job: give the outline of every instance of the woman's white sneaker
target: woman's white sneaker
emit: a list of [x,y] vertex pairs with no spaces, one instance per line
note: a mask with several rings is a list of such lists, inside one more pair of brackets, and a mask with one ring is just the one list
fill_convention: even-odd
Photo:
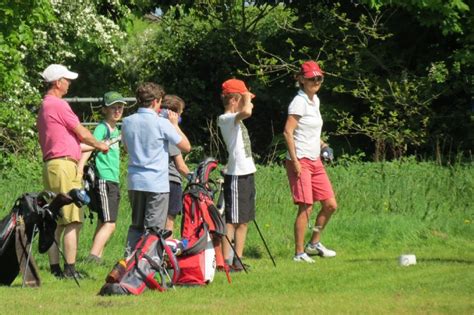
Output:
[[296,255],[295,255],[293,259],[296,262],[302,262],[311,263],[315,263],[315,260],[310,257],[305,253],[300,254]]
[[314,244],[308,243],[305,248],[305,252],[309,255],[318,255],[322,257],[334,257],[336,256],[336,252],[334,250],[328,249],[320,242],[316,243],[318,244]]

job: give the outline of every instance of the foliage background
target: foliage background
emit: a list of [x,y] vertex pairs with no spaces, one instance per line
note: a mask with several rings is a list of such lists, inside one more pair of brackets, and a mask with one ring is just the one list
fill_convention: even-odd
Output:
[[[162,84],[168,92],[182,96],[187,104],[183,125],[197,151],[225,158],[214,121],[222,110],[219,94],[221,82],[233,76],[244,79],[256,94],[254,116],[246,122],[252,137],[255,155],[259,162],[273,162],[278,160],[283,149],[281,133],[286,117],[286,108],[296,92],[293,76],[302,60],[316,59],[327,73],[321,95],[325,134],[338,155],[347,154],[375,160],[398,158],[408,155],[435,158],[440,162],[452,161],[458,153],[469,159],[474,142],[473,123],[473,59],[474,23],[471,0],[385,1],[381,0],[323,1],[237,1],[225,0],[203,1],[101,0],[40,0],[32,2],[24,0],[7,0],[0,3],[0,167],[14,167],[15,155],[22,154],[38,160],[38,149],[34,120],[43,89],[38,73],[51,63],[63,63],[79,73],[81,77],[73,84],[68,96],[101,96],[105,91],[115,89],[131,97],[138,82],[148,80]],[[83,120],[95,120],[89,104],[76,104],[72,107]]]
[[[48,264],[46,255],[38,256],[45,289],[33,293],[18,287],[0,289],[5,301],[4,313],[44,310],[48,312],[136,312],[143,304],[158,305],[163,312],[196,312],[195,304],[203,306],[198,312],[235,312],[235,305],[243,305],[244,312],[305,312],[310,308],[335,313],[472,313],[473,273],[473,171],[472,164],[458,163],[472,158],[473,136],[473,45],[474,37],[473,0],[381,0],[321,1],[153,0],[5,0],[0,2],[0,209],[5,216],[15,199],[24,192],[41,190],[41,160],[34,122],[43,89],[38,73],[51,63],[63,63],[80,74],[67,96],[99,96],[112,88],[132,97],[137,82],[151,80],[163,84],[167,91],[182,96],[187,104],[182,126],[193,142],[192,158],[205,153],[224,159],[214,121],[222,109],[219,96],[221,82],[233,76],[243,78],[257,95],[253,117],[247,121],[257,159],[272,165],[258,166],[257,191],[258,222],[277,260],[278,268],[273,268],[255,230],[249,230],[246,256],[254,268],[250,275],[236,275],[231,286],[220,273],[206,290],[183,289],[158,295],[148,292],[137,298],[102,298],[95,295],[109,269],[121,255],[130,214],[125,184],[117,230],[105,252],[106,266],[95,267],[81,261],[88,255],[94,227],[85,223],[80,239],[78,269],[89,274],[79,291],[73,283],[56,280],[47,274]],[[318,260],[316,266],[296,266],[290,259],[293,253],[292,223],[294,215],[283,168],[270,162],[278,161],[283,149],[281,135],[287,106],[296,92],[293,76],[300,62],[310,58],[319,60],[326,74],[321,96],[325,135],[335,150],[339,160],[327,170],[334,183],[340,209],[325,233],[325,243],[339,251],[337,260]],[[396,266],[396,257],[403,252],[415,252],[419,261],[416,268],[405,269]],[[81,119],[90,120],[97,116],[86,103],[72,106]],[[408,155],[450,163],[446,167],[416,161]],[[393,162],[365,163],[359,160],[393,159]],[[158,6],[163,14],[151,15]],[[217,302],[206,308],[210,299]]]

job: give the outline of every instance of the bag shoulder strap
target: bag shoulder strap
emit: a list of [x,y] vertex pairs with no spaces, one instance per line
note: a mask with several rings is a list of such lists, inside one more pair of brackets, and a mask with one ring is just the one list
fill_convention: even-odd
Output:
[[203,229],[205,231],[204,232],[201,236],[195,243],[188,247],[182,252],[181,256],[190,256],[198,254],[206,248],[208,237],[209,231],[208,226],[204,221],[199,229]]
[[111,134],[108,124],[104,121],[102,121],[98,124],[103,124],[105,126],[106,130],[106,138],[105,136],[104,140],[110,140],[111,136]]
[[[100,153],[96,150],[94,150],[90,156],[87,162],[88,165],[92,167],[95,172],[96,170],[96,165],[95,161],[98,153]],[[105,121],[101,121],[97,124],[100,125],[104,125],[104,126],[106,129],[106,135],[104,139],[102,140],[110,140],[111,135],[110,130],[106,122]]]

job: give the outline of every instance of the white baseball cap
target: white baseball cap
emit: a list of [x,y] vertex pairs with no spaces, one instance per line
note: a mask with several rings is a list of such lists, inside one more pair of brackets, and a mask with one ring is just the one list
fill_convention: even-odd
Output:
[[72,80],[76,79],[78,77],[78,73],[73,72],[68,70],[65,66],[58,64],[50,64],[41,74],[45,82],[51,82],[56,81],[62,78],[64,78]]

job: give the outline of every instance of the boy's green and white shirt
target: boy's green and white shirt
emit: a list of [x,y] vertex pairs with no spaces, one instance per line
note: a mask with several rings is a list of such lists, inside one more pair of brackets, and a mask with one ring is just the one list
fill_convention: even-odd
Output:
[[[108,152],[106,154],[99,152],[96,157],[95,161],[97,170],[100,178],[105,180],[114,182],[119,183],[120,173],[120,152],[119,141],[111,145]],[[99,141],[107,140],[108,134],[110,143],[120,136],[120,131],[117,127],[112,131],[107,132],[108,127],[105,122],[101,122],[95,129],[93,134],[95,138]]]
[[251,157],[252,157],[252,153],[250,139],[247,128],[246,127],[242,121],[240,121],[240,127],[241,129],[244,146],[245,156],[246,158]]
[[256,172],[256,168],[252,157],[251,144],[248,132],[243,122],[239,122],[239,124],[235,124],[235,118],[238,113],[226,113],[219,116],[218,121],[218,125],[227,148],[228,154],[227,175],[244,175],[251,174]]

